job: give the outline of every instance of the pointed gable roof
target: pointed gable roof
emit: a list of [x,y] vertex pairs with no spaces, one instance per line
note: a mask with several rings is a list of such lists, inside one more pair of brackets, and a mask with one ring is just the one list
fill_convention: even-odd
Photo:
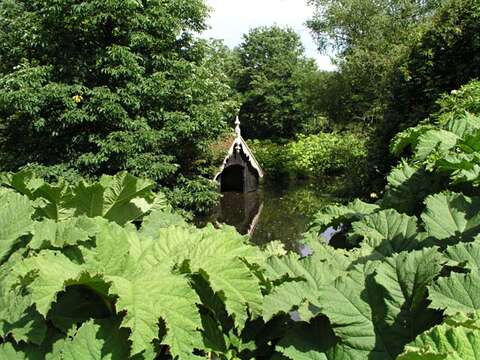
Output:
[[214,179],[217,180],[222,173],[228,165],[229,160],[235,153],[235,152],[239,153],[241,152],[245,155],[247,160],[254,170],[255,169],[257,171],[259,178],[264,178],[264,173],[260,165],[254,156],[251,150],[241,135],[240,121],[237,115],[235,123],[235,138],[219,170]]

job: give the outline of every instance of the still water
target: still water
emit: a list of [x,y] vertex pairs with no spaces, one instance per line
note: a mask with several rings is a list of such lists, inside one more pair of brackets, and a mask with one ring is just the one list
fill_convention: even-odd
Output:
[[220,204],[212,220],[219,223],[225,223],[236,227],[241,234],[249,234],[253,243],[262,245],[274,240],[278,240],[284,243],[288,249],[298,250],[298,241],[306,230],[315,213],[331,203],[342,200],[326,192],[324,187],[318,184],[293,182],[284,184],[276,184],[266,183],[256,192],[244,194],[228,192],[224,193]]

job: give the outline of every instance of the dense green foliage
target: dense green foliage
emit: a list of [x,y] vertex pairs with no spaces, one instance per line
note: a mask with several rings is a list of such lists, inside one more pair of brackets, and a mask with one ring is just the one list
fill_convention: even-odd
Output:
[[458,89],[471,80],[480,77],[480,3],[475,0],[456,0],[446,2],[438,10],[422,34],[420,38],[409,50],[407,58],[402,64],[400,74],[394,78],[393,95],[395,100],[392,106],[395,112],[401,116],[404,123],[407,119],[410,123],[415,123],[437,110],[435,103],[438,97],[443,93]]
[[[311,0],[317,11],[309,22],[309,26],[316,37],[320,49],[324,51],[332,50],[336,53],[339,70],[334,79],[319,95],[341,99],[342,107],[329,107],[329,116],[342,122],[362,121],[381,118],[390,99],[391,89],[391,76],[403,55],[417,35],[423,22],[443,0],[412,1],[394,0],[377,1],[373,0]],[[341,111],[342,118],[338,116],[337,111]],[[333,91],[334,96],[329,95]]]
[[[475,0],[384,1],[364,0],[312,0],[318,11],[310,23],[322,49],[333,47],[339,57],[339,71],[329,74],[318,72],[304,54],[296,33],[277,27],[253,29],[238,50],[231,51],[219,43],[195,40],[193,33],[203,29],[207,8],[202,0],[130,1],[8,0],[0,3],[0,165],[1,169],[31,168],[20,172],[0,174],[0,359],[242,359],[343,360],[478,359],[480,331],[480,81],[469,81],[478,75],[479,5]],[[256,248],[229,226],[194,228],[175,208],[204,211],[213,205],[211,182],[202,177],[211,174],[211,142],[221,134],[238,99],[242,104],[240,111],[247,135],[264,139],[250,141],[257,156],[272,178],[315,179],[342,174],[368,190],[369,174],[390,155],[399,161],[386,178],[387,186],[374,204],[361,201],[332,205],[315,214],[311,228],[300,241],[302,254],[289,252],[277,241]],[[310,212],[321,201],[305,189],[306,195],[278,198],[294,212]],[[389,155],[382,152],[387,140],[401,127],[407,128],[393,137]]]
[[194,38],[193,33],[204,29],[207,10],[203,0],[185,1],[36,1],[10,0],[0,3],[0,151],[1,168],[12,171],[26,165],[39,164],[34,168],[50,173],[49,166],[55,166],[56,174],[73,170],[83,176],[94,177],[126,170],[133,174],[148,177],[163,185],[174,186],[181,174],[185,181],[207,173],[205,167],[199,166],[197,160],[205,160],[204,150],[225,127],[225,120],[231,117],[236,104],[229,99],[228,79],[223,71],[223,59],[218,55],[217,46]]
[[[302,241],[310,248],[309,255],[288,254],[278,242],[271,243],[262,250],[252,246],[232,229],[194,228],[173,212],[163,195],[152,193],[153,184],[123,173],[113,177],[103,176],[99,183],[49,184],[25,172],[3,176],[1,189],[0,276],[2,310],[0,314],[0,354],[7,359],[41,358],[50,359],[84,357],[149,359],[218,357],[222,359],[269,358],[280,355],[290,359],[418,359],[428,353],[437,358],[476,359],[471,355],[480,340],[478,313],[480,233],[479,154],[480,118],[470,113],[457,114],[465,105],[465,95],[478,86],[475,82],[441,100],[442,107],[435,122],[408,129],[396,137],[391,147],[394,154],[409,153],[390,174],[386,191],[375,205],[356,200],[349,204],[330,206],[316,215],[312,228]],[[326,245],[322,233],[333,226],[339,230]]]
[[[465,104],[462,95],[476,86],[474,82],[452,96],[443,98],[441,114],[433,125],[422,125],[399,134],[392,144],[392,150],[396,155],[410,147],[412,155],[390,173],[386,193],[376,204],[368,204],[357,200],[347,205],[331,206],[319,213],[306,240],[318,253],[320,234],[332,225],[340,230],[330,241],[331,245],[350,249],[349,251],[329,248],[326,261],[302,277],[306,282],[283,284],[263,302],[273,295],[270,311],[280,304],[284,312],[298,307],[303,321],[299,327],[301,333],[294,332],[280,343],[283,353],[294,360],[309,352],[308,359],[322,354],[331,359],[355,358],[394,359],[403,352],[400,359],[420,359],[427,355],[440,359],[475,359],[473,353],[480,339],[476,324],[478,306],[475,300],[478,295],[478,258],[480,228],[478,218],[480,207],[478,192],[478,137],[480,133],[480,118],[467,113],[459,116],[454,113]],[[331,336],[326,338],[312,335],[320,327]],[[310,258],[304,258],[294,268],[308,268]],[[340,271],[332,277],[316,275]]]
[[[221,231],[208,227],[202,230],[195,229],[171,211],[161,194],[157,195],[151,191],[153,183],[122,174],[112,177],[102,177],[99,182],[91,184],[83,182],[73,185],[46,183],[24,172],[7,176],[3,180],[4,186],[0,188],[2,229],[0,233],[0,290],[0,354],[2,359],[71,359],[75,358],[116,359],[142,359],[165,358],[167,353],[184,359],[193,358],[212,352],[227,356],[253,348],[239,337],[248,320],[260,314],[262,298],[259,279],[253,274],[266,257],[259,249],[246,244],[245,239],[230,228]],[[132,225],[134,220],[139,228]]]
[[347,171],[359,175],[366,172],[367,150],[366,137],[351,133],[329,133],[321,132],[314,135],[299,135],[297,139],[284,144],[255,140],[251,142],[253,151],[265,170],[272,179],[287,178],[319,179],[325,176],[333,176],[343,174]]
[[240,111],[244,133],[248,138],[292,138],[314,115],[307,99],[308,95],[305,91],[308,80],[316,73],[316,67],[313,60],[305,57],[304,50],[299,35],[293,30],[274,26],[254,29],[244,36],[244,40],[237,50],[238,63],[235,70],[234,80],[236,89],[240,95],[242,103]]
[[317,111],[326,115],[332,127],[343,127],[358,124],[375,128],[376,132],[371,138],[373,145],[369,150],[369,161],[386,175],[394,160],[388,156],[387,146],[398,131],[417,124],[438,109],[436,101],[441,94],[455,90],[479,76],[478,26],[479,6],[477,0],[444,0],[410,1],[388,0],[383,1],[363,0],[311,0],[317,11],[308,24],[317,38],[320,50],[335,54],[338,70],[330,74],[324,74],[319,77],[317,89]]

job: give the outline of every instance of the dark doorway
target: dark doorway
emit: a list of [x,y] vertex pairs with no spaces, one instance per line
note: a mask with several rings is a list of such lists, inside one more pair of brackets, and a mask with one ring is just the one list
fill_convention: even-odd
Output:
[[244,193],[244,167],[239,165],[233,165],[224,169],[224,170],[221,176],[221,192],[229,192],[231,191]]

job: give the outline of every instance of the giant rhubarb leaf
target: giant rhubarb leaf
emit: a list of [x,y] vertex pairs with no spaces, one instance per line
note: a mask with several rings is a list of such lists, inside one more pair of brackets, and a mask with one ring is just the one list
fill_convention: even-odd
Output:
[[158,236],[153,243],[152,248],[143,261],[148,262],[152,265],[169,262],[173,265],[188,264],[188,272],[201,274],[207,280],[214,291],[220,293],[224,299],[226,308],[229,314],[233,316],[238,326],[243,326],[247,318],[247,307],[255,314],[260,314],[262,298],[257,278],[254,276],[245,262],[257,263],[263,256],[258,248],[245,244],[245,239],[232,229],[216,230],[209,226],[205,229],[192,231],[192,229],[171,227],[160,231]]
[[480,310],[480,276],[477,270],[469,274],[453,273],[448,277],[438,279],[429,289],[429,298],[432,302],[431,307],[434,308],[444,310],[447,315],[452,315],[458,312],[463,312],[468,313],[476,310]]
[[124,329],[119,329],[119,321],[115,319],[109,319],[107,320],[90,320],[82,324],[78,330],[74,333],[73,337],[66,340],[62,343],[60,353],[61,359],[68,360],[79,360],[88,359],[105,360],[128,359],[130,353],[127,340],[128,336],[128,331]]
[[[318,286],[310,285],[309,297],[316,296],[314,315],[322,314],[328,318],[337,341],[333,343],[329,341],[330,347],[325,348],[325,342],[313,343],[306,340],[316,335],[305,335],[303,342],[291,334],[280,343],[284,355],[305,353],[312,359],[394,359],[403,349],[403,345],[413,340],[415,336],[435,324],[439,317],[437,313],[427,309],[426,289],[441,269],[442,256],[435,248],[426,250],[399,254],[387,259],[382,263],[371,261],[364,265],[358,265],[350,269],[347,274],[339,277],[331,283]],[[322,266],[317,263],[317,272],[321,271]],[[318,351],[323,351],[324,357],[319,356]],[[305,285],[310,283],[305,280]],[[312,319],[312,324],[317,320]]]
[[424,160],[433,153],[435,152],[439,153],[443,155],[447,153],[450,149],[454,147],[459,139],[459,137],[453,133],[445,130],[436,130],[430,130],[421,135],[418,140],[418,143],[415,150],[415,158],[419,160]]
[[103,176],[98,183],[91,185],[81,182],[74,190],[75,194],[69,206],[75,209],[75,215],[86,215],[89,217],[94,217],[99,216],[121,224],[137,219],[151,209],[152,205],[155,201],[155,196],[151,191],[154,186],[153,182],[139,179],[126,173],[120,173],[115,176]]
[[346,205],[334,205],[328,206],[317,214],[315,216],[310,230],[319,233],[324,232],[329,226],[337,227],[341,225],[345,225],[361,219],[367,215],[375,212],[380,209],[379,205],[366,203],[357,199]]
[[461,243],[454,246],[449,246],[446,250],[444,254],[446,258],[450,260],[450,265],[457,266],[465,267],[471,270],[480,271],[480,236],[477,236],[475,242],[465,243]]
[[388,183],[387,190],[382,199],[381,202],[383,208],[393,208],[402,213],[406,213],[412,215],[421,211],[423,206],[422,202],[427,196],[440,190],[441,186],[440,182],[441,178],[436,174],[429,173],[424,168],[417,165],[409,165],[406,161],[402,161],[399,165],[391,171],[387,179]]
[[34,211],[28,198],[9,191],[0,191],[0,264],[10,252],[21,236],[26,234],[30,231],[33,224],[33,221],[31,217]]
[[439,359],[458,360],[480,360],[480,318],[477,311],[469,315],[459,314],[446,319],[444,323],[436,326],[430,330],[420,335],[411,343],[405,348],[405,352],[398,357],[398,360],[411,360],[430,359],[435,360]]
[[426,209],[422,216],[428,234],[438,240],[450,240],[451,242],[466,241],[472,241],[476,235],[480,233],[480,198],[476,197],[472,198],[460,194],[445,192],[428,197],[425,202]]
[[384,256],[388,256],[403,251],[408,251],[413,250],[419,247],[419,239],[418,235],[419,231],[417,227],[417,218],[401,214],[391,209],[378,212],[367,216],[360,221],[353,223],[351,235],[360,236],[363,238],[362,247],[366,247]]
[[298,308],[301,309],[301,319],[308,321],[311,317],[316,315],[314,308],[319,306],[318,292],[320,287],[332,283],[338,276],[343,275],[350,264],[349,260],[341,250],[336,250],[327,245],[320,245],[314,247],[314,252],[313,256],[301,259],[298,255],[292,254],[282,257],[275,257],[268,259],[266,266],[266,275],[269,280],[280,284],[274,287],[272,292],[264,297],[262,314],[265,320],[269,320],[275,315],[282,312],[287,313]]
[[124,277],[112,276],[106,278],[112,282],[111,294],[118,296],[117,311],[125,311],[125,316],[121,326],[131,328],[132,356],[152,348],[152,341],[158,338],[159,331],[158,324],[160,318],[164,320],[167,331],[166,336],[160,341],[170,346],[172,355],[177,356],[183,359],[194,358],[193,353],[194,348],[201,348],[201,338],[200,333],[201,323],[196,304],[200,302],[198,296],[190,286],[186,278],[179,275],[169,274],[168,270],[160,266],[156,270],[152,270],[140,276],[136,276],[130,279]]

